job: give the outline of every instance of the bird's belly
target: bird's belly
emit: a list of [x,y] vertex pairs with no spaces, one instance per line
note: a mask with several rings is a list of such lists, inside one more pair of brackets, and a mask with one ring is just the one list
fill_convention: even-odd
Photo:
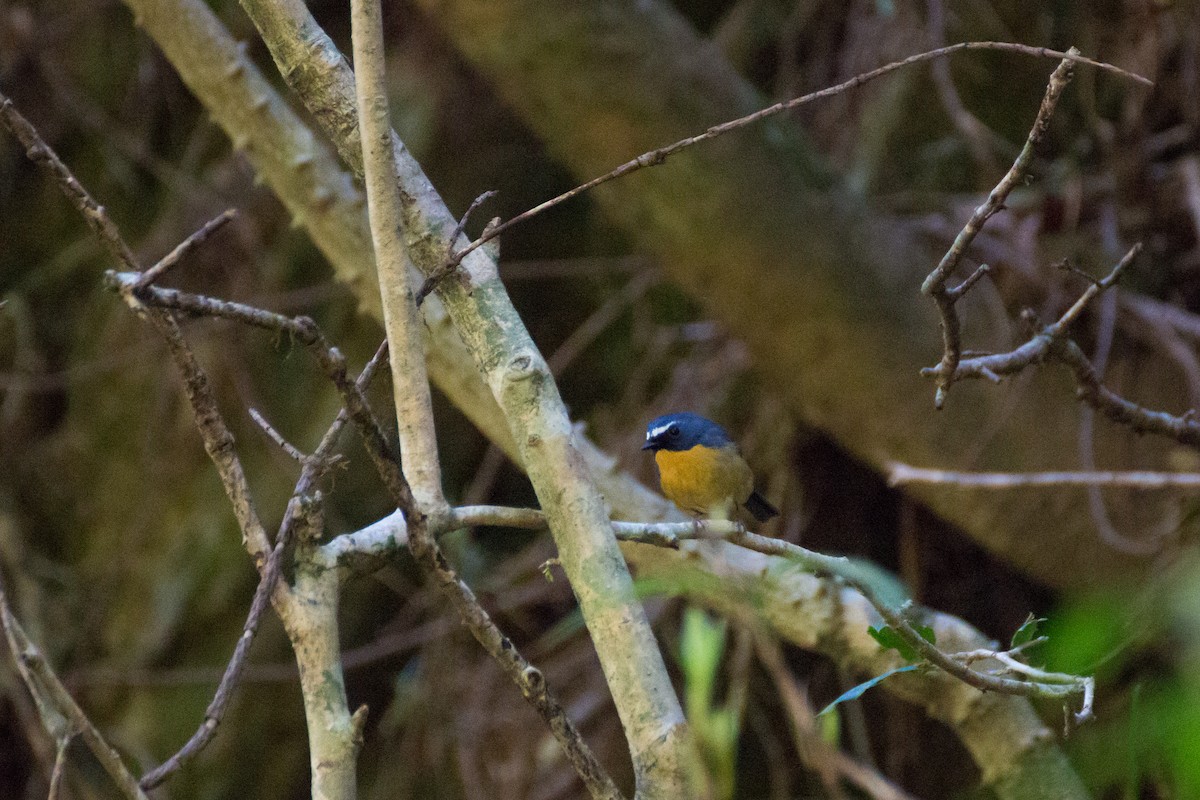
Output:
[[728,516],[736,505],[745,501],[752,489],[752,476],[749,468],[733,448],[726,449],[698,446],[686,451],[657,450],[655,457],[659,469],[662,489],[667,498],[682,508],[698,514],[709,514],[714,512]]

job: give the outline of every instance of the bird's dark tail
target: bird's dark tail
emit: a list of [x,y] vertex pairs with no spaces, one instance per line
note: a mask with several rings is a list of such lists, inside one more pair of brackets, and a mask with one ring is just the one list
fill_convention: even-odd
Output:
[[757,492],[753,491],[743,505],[758,522],[765,522],[771,518],[779,515],[779,511]]

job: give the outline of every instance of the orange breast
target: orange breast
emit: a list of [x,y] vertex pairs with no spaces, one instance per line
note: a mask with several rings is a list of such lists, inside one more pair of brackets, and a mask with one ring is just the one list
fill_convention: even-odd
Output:
[[722,448],[695,447],[686,451],[659,450],[654,454],[659,470],[662,490],[666,497],[683,509],[697,514],[728,517],[737,505],[743,503],[749,496],[753,487],[751,471],[733,445]]

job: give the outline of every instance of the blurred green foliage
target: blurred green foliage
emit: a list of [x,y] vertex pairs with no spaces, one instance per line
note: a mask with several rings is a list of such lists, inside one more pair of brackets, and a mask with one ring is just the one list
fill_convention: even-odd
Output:
[[736,784],[738,739],[740,728],[740,710],[716,702],[717,679],[725,651],[727,625],[725,621],[713,619],[708,613],[698,608],[689,607],[684,610],[680,635],[680,664],[684,675],[683,694],[684,709],[697,743],[703,766],[694,771],[694,785],[709,786],[705,796],[718,800],[732,800]]

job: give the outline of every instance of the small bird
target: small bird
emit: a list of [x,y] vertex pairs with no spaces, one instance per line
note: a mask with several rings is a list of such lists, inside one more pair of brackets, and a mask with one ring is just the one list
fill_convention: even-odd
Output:
[[683,510],[706,516],[714,514],[728,518],[737,505],[742,505],[757,521],[764,522],[780,513],[754,489],[752,472],[735,444],[721,426],[694,413],[683,412],[661,416],[648,423],[645,443],[641,449],[654,451],[663,494]]

